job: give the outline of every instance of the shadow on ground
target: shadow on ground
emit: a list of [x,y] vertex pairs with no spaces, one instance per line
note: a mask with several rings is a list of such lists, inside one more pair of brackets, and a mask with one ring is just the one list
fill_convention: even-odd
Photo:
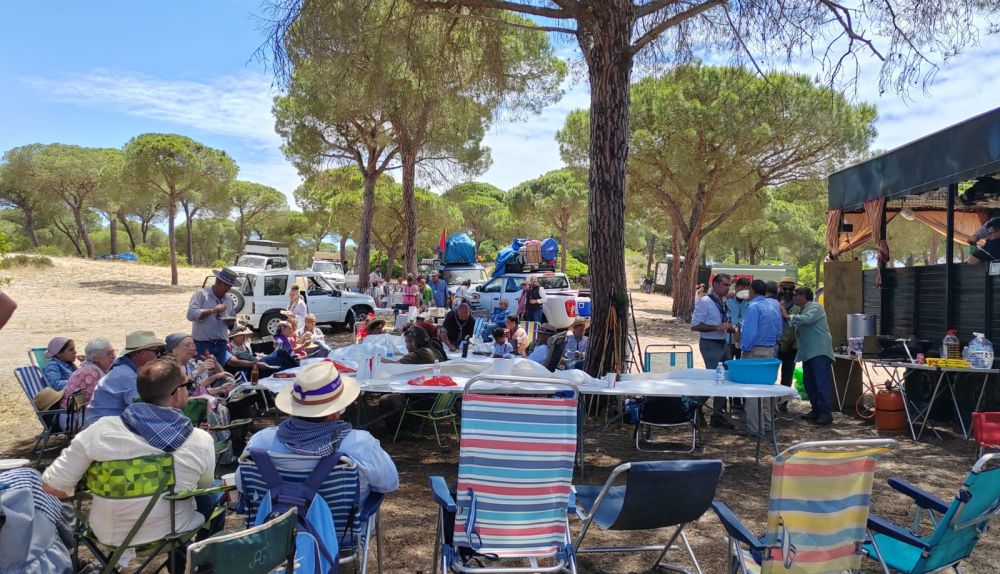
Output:
[[151,283],[147,283],[132,281],[120,281],[104,280],[102,281],[93,281],[81,282],[79,285],[84,288],[91,289],[109,294],[148,294],[152,295],[191,292],[190,286],[174,286]]

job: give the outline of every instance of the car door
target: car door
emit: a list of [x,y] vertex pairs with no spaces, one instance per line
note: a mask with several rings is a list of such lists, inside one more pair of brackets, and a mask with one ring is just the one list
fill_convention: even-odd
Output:
[[479,301],[481,306],[492,314],[493,311],[501,297],[504,278],[495,278],[481,285],[476,289],[479,294]]
[[340,320],[340,305],[341,297],[334,297],[334,289],[321,275],[299,276],[297,280],[306,294],[307,312],[315,315],[318,323],[327,323]]
[[255,302],[256,312],[262,314],[272,310],[278,310],[287,309],[288,305],[288,294],[292,283],[289,279],[289,275],[280,273],[276,274],[266,274],[262,277],[263,281],[262,295]]
[[512,310],[511,312],[516,312],[518,308],[518,300],[520,296],[522,284],[527,278],[523,276],[510,276],[505,278],[504,291],[502,298],[508,300],[508,308]]

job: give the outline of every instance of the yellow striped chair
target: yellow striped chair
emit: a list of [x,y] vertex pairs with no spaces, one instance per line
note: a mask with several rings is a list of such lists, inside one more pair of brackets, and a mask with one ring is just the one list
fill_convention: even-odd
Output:
[[858,571],[860,567],[876,461],[888,453],[896,443],[890,439],[802,442],[777,456],[774,463],[766,531],[763,537],[754,536],[722,501],[713,502],[713,508],[729,535],[730,572],[773,574],[828,574]]

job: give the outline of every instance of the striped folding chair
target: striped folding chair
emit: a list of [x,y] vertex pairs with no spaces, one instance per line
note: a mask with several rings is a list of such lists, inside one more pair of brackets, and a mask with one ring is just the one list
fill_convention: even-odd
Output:
[[[489,395],[469,393],[470,382],[463,397],[458,479],[456,492],[450,491],[443,477],[430,477],[433,496],[439,508],[433,572],[562,572],[577,572],[567,519],[576,446],[577,400],[574,389],[572,398]],[[559,379],[539,379],[524,377],[503,377],[518,382],[544,381],[571,388]],[[511,561],[528,562],[531,568],[509,565]]]
[[[37,436],[33,452],[38,454],[47,450],[49,438],[62,435],[70,439],[76,424],[68,424],[69,430],[60,430],[60,416],[68,413],[67,409],[51,409],[41,412],[35,405],[34,399],[42,389],[48,386],[41,371],[37,366],[30,366],[18,367],[14,369],[15,375],[33,410],[42,427],[42,432]],[[72,422],[70,418],[64,416],[62,419],[67,422]]]
[[527,338],[528,345],[534,342],[539,324],[538,322],[526,321],[520,324],[525,331]]
[[33,348],[29,349],[28,353],[29,359],[32,365],[42,370],[46,362],[45,353],[47,349],[43,347],[39,348]]
[[[355,494],[359,487],[359,475],[356,464],[347,457],[342,457],[340,461],[316,491],[328,505],[339,537],[340,564],[356,563],[355,572],[366,573],[371,539],[375,534],[376,564],[377,570],[381,573],[381,540],[378,518],[383,495],[371,491],[361,507],[357,507]],[[249,528],[253,524],[260,505],[268,493],[267,483],[251,458],[241,461],[237,471],[240,479],[242,508]],[[282,479],[288,482],[304,483],[319,460],[316,456],[270,453],[271,458]],[[351,528],[345,527],[349,521],[353,523]]]
[[889,452],[896,442],[890,439],[805,442],[790,448],[776,457],[773,468],[766,532],[763,537],[754,536],[722,501],[714,502],[712,506],[729,535],[730,572],[774,574],[782,573],[813,574],[855,572],[860,570],[876,461]]

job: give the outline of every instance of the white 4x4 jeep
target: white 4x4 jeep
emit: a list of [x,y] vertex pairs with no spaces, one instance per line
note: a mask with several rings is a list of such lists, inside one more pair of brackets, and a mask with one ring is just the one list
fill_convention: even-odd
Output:
[[[357,320],[365,317],[375,309],[374,300],[370,296],[341,290],[332,285],[319,273],[312,271],[273,270],[250,272],[239,268],[237,282],[226,295],[233,300],[235,313],[249,316],[249,325],[264,335],[276,335],[278,323],[285,319],[281,311],[288,308],[290,292],[293,284],[299,284],[307,306],[308,312],[315,315],[319,324],[342,324],[351,329]],[[205,279],[205,286],[211,285],[216,277],[212,276]]]

